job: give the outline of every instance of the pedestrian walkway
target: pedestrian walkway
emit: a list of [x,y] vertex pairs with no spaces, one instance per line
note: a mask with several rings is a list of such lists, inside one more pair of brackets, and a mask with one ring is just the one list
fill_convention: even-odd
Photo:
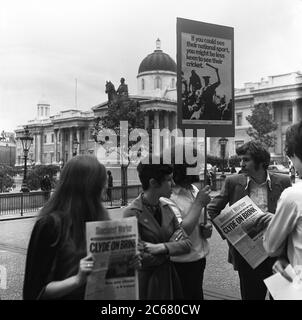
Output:
[[[0,293],[2,299],[7,300],[7,299],[20,300],[21,296],[24,267],[27,245],[32,227],[34,224],[38,211],[25,213],[23,216],[9,215],[0,218],[0,250],[2,254],[3,263],[8,265],[13,274],[15,274],[14,279],[9,280],[10,289]],[[207,260],[207,265],[204,282],[204,295],[206,300],[236,300],[240,299],[239,295],[237,275],[234,272],[226,260],[227,254],[227,245],[214,230],[213,235],[210,240],[211,253]],[[110,208],[108,211],[111,219],[119,219],[123,217],[123,213],[124,207]],[[212,192],[211,196],[218,194]]]

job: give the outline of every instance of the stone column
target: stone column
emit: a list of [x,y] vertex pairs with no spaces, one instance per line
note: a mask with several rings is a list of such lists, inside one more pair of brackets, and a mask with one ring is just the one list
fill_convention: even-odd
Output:
[[81,143],[80,138],[80,128],[77,128],[76,130],[76,134],[77,140],[79,143],[77,146],[77,155],[81,154],[80,153],[80,147]]
[[292,107],[292,123],[294,124],[300,121],[301,119],[301,115],[300,111],[298,107],[297,100],[295,99],[291,99]]
[[57,157],[57,135],[58,131],[56,128],[54,131],[54,163],[56,164],[58,162]]
[[157,110],[155,111],[154,112],[154,127],[155,129],[159,129],[159,111]]
[[65,153],[64,155],[65,147],[65,133],[63,129],[60,129],[59,131],[61,140],[60,143],[60,157],[59,161],[61,161],[62,160],[65,164]]
[[160,143],[159,126],[159,111],[158,110],[154,111],[154,129],[159,129],[153,132],[156,134],[151,136],[153,137],[154,141],[152,141],[154,148],[154,153],[155,155],[159,155],[160,153]]
[[70,160],[73,156],[73,142],[72,144],[73,140],[73,130],[71,127],[69,130],[69,147],[68,160]]
[[[170,130],[169,129],[169,113],[170,112],[166,111],[164,113],[164,129]],[[169,135],[165,135],[163,141],[163,145],[164,149],[169,148],[170,144],[170,133]]]
[[38,158],[37,145],[37,135],[35,132],[34,137],[34,162],[36,163],[38,162]]
[[40,150],[39,152],[40,156],[40,160],[41,164],[45,164],[44,161],[44,131],[42,131],[42,133],[40,135]]
[[36,136],[36,164],[40,164],[42,163],[41,160],[42,155],[41,154],[41,134],[37,133]]
[[147,112],[144,117],[145,123],[144,127],[145,127],[146,130],[149,126],[149,115]]

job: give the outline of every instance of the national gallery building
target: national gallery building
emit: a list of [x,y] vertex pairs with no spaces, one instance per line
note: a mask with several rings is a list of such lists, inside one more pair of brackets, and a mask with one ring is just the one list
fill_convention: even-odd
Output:
[[[28,157],[28,164],[52,164],[61,165],[65,163],[76,154],[93,154],[97,155],[98,145],[93,138],[92,134],[96,118],[106,114],[108,107],[108,100],[92,107],[90,111],[82,111],[71,109],[62,111],[57,114],[51,115],[50,105],[45,101],[40,101],[37,105],[37,111],[36,118],[29,121],[15,130],[17,139],[16,158],[16,166],[23,166],[23,152],[19,138],[23,133],[26,125],[34,139]],[[270,151],[273,157],[281,160],[284,156],[284,149],[285,131],[289,125],[302,119],[302,72],[293,72],[291,73],[271,76],[256,83],[245,83],[244,88],[235,89],[235,138],[227,137],[226,152],[226,157],[234,155],[237,147],[250,140],[246,132],[249,125],[246,118],[251,112],[253,105],[261,103],[268,103],[272,106],[273,118],[279,126],[276,132],[277,139],[275,147]],[[137,95],[129,94],[129,98],[138,101],[141,109],[145,114],[145,128],[172,129],[176,128],[177,122],[176,63],[170,56],[162,51],[159,38],[156,42],[156,49],[145,57],[139,65],[137,77]],[[220,156],[221,149],[219,143],[219,138],[211,138],[207,146],[210,155]],[[135,168],[128,173],[129,182],[138,183]],[[120,180],[118,170],[113,170],[114,185]]]

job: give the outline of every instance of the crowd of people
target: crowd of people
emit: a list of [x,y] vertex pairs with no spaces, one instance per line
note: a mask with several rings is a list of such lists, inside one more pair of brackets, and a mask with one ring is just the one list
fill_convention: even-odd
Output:
[[[134,255],[131,263],[138,270],[139,280],[139,298],[145,300],[177,300],[182,299],[203,300],[203,278],[206,265],[206,259],[210,252],[209,240],[211,236],[213,219],[218,216],[227,205],[231,205],[248,195],[262,212],[254,222],[256,230],[264,230],[263,246],[270,256],[254,269],[249,264],[229,242],[229,261],[238,273],[242,300],[264,300],[267,294],[267,290],[263,280],[278,271],[286,278],[285,267],[290,263],[297,272],[302,269],[302,189],[299,181],[292,187],[289,176],[268,172],[270,155],[266,148],[258,142],[251,141],[239,147],[236,151],[241,160],[241,172],[228,176],[219,194],[211,199],[209,185],[200,190],[195,186],[200,177],[186,174],[190,164],[164,164],[161,160],[156,164],[140,162],[137,168],[143,191],[123,212],[124,217],[136,217],[138,222],[139,238],[138,253]],[[94,268],[94,258],[86,253],[85,222],[108,220],[109,216],[101,201],[107,181],[107,170],[95,157],[82,155],[72,158],[63,168],[59,182],[54,193],[41,211],[32,232],[27,254],[23,294],[24,299],[83,299],[87,278]],[[301,177],[302,169],[302,121],[288,128],[286,135],[286,153]]]

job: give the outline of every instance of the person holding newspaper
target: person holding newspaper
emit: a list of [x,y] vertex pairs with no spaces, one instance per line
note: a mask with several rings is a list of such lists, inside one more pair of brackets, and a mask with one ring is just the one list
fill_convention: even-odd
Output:
[[[42,209],[32,231],[27,253],[23,291],[24,300],[49,299],[68,299],[77,300],[84,299],[86,282],[88,276],[94,268],[94,261],[92,257],[86,254],[86,222],[93,221],[109,220],[107,211],[103,206],[101,200],[106,184],[106,168],[93,156],[82,155],[73,158],[67,162],[61,173],[59,182],[54,193]],[[139,256],[133,258],[133,263],[138,269],[140,265]]]
[[[271,215],[267,214],[257,222],[260,223],[267,224],[270,219],[270,221],[264,236],[264,248],[270,256],[279,257],[273,267],[274,272],[279,272],[291,282],[291,278],[284,271],[289,262],[296,272],[301,272],[302,264],[302,185],[301,180],[291,187],[283,191],[277,206],[276,215]],[[295,124],[288,128],[286,135],[285,147],[286,153],[292,162],[295,168],[299,173],[299,178],[302,179],[302,121],[299,123]]]
[[[236,151],[241,160],[242,173],[237,175],[232,175],[226,178],[225,183],[219,195],[214,198],[208,206],[208,213],[212,219],[219,215],[221,211],[225,208],[227,204],[231,205],[248,195],[257,206],[264,212],[275,213],[277,202],[283,190],[291,185],[289,177],[285,175],[273,173],[269,173],[267,169],[270,162],[270,155],[266,149],[261,143],[255,141],[251,141],[239,147]],[[238,272],[240,283],[241,296],[243,300],[264,300],[266,296],[267,290],[263,280],[272,274],[272,267],[275,261],[275,258],[267,258],[259,265],[254,270],[229,242],[229,261]]]
[[188,174],[187,169],[193,169],[194,165],[185,164],[174,164],[173,169],[173,179],[175,183],[173,187],[170,199],[165,199],[173,210],[181,225],[189,236],[192,243],[192,248],[189,253],[182,255],[171,257],[181,281],[184,294],[184,299],[189,300],[203,300],[203,280],[206,263],[206,257],[209,252],[209,244],[207,240],[212,234],[212,223],[205,223],[204,212],[203,208],[211,201],[210,194],[211,189],[208,185],[200,191],[194,184],[199,182],[199,175]]
[[151,160],[147,161],[142,160],[137,167],[138,174],[142,185],[143,191],[124,211],[124,217],[136,216],[138,221],[139,237],[141,243],[143,247],[142,258],[142,267],[139,271],[139,296],[141,300],[168,300],[183,299],[183,294],[180,280],[173,264],[170,260],[170,257],[181,255],[190,252],[191,248],[191,242],[189,238],[181,227],[173,211],[166,202],[159,199],[163,197],[169,198],[174,184],[172,166],[167,164],[162,164],[162,157],[156,164],[152,164]]

